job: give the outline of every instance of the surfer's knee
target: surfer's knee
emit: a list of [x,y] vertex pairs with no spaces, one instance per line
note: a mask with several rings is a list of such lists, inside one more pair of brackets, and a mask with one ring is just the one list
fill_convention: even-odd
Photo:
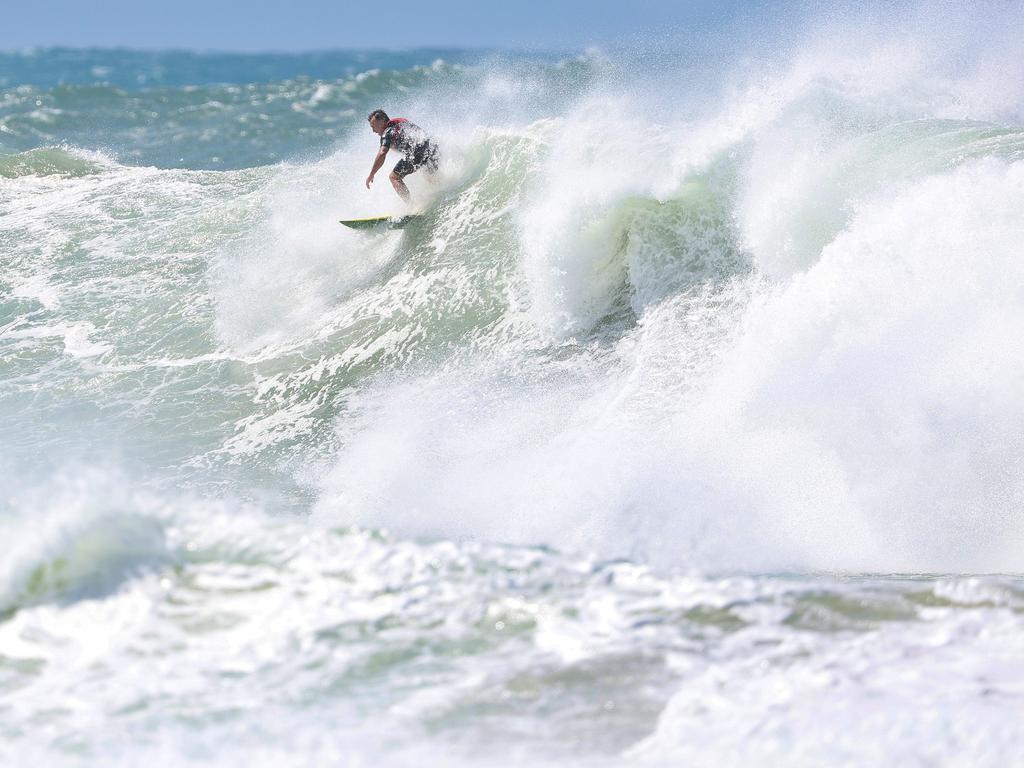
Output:
[[401,184],[403,181],[403,177],[396,171],[392,170],[389,175],[389,178],[393,185]]

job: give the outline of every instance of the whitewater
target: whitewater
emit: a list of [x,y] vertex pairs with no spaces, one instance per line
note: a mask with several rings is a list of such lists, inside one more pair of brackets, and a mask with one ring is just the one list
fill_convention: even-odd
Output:
[[[47,49],[0,53],[0,764],[12,766],[156,765],[1007,766],[1024,752],[1024,59],[1021,7],[995,4],[978,14],[932,4],[891,19],[840,18],[791,30],[767,50],[745,35],[561,53],[439,50],[253,54]],[[443,152],[438,181],[409,177],[425,215],[402,230],[370,234],[346,230],[337,220],[399,210],[384,175],[370,192],[362,184],[377,146],[364,118],[376,106],[409,117],[435,134]]]

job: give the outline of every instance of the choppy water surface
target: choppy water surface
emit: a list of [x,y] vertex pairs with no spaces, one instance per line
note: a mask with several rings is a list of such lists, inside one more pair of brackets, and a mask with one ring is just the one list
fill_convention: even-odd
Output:
[[[799,34],[785,50],[707,59],[597,52],[557,55],[430,51],[285,56],[49,50],[0,54],[0,737],[3,764],[206,765],[1011,765],[1024,746],[1024,522],[1024,295],[1024,142],[1018,10],[982,19],[906,24],[907,33],[829,26]],[[398,210],[384,176],[370,193],[361,187],[375,149],[364,113],[380,105],[430,128],[445,150],[438,184],[411,177],[424,217],[402,231],[368,235],[340,228],[336,219]]]

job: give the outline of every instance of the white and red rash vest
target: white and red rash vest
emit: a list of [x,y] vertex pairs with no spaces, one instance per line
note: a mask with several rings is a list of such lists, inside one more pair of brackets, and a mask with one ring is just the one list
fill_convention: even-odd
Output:
[[408,157],[414,155],[416,150],[429,140],[425,131],[405,118],[391,118],[380,137],[380,145],[388,149],[394,148]]

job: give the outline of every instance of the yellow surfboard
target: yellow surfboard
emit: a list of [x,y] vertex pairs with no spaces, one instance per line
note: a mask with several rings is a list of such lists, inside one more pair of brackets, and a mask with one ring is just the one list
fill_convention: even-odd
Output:
[[339,220],[342,224],[353,229],[362,230],[388,230],[404,228],[409,222],[421,217],[421,214],[402,215],[383,216],[346,220]]

